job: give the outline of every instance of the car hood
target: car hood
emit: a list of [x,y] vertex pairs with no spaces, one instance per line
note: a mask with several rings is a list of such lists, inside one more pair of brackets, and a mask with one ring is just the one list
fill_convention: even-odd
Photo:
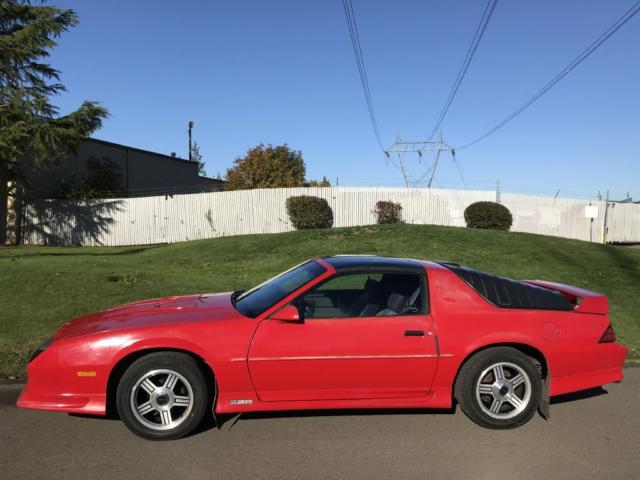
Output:
[[57,341],[82,335],[141,327],[148,327],[162,325],[172,325],[202,321],[212,321],[227,318],[240,316],[231,303],[230,293],[216,294],[176,296],[145,300],[118,306],[76,318],[62,325],[55,333],[52,340]]

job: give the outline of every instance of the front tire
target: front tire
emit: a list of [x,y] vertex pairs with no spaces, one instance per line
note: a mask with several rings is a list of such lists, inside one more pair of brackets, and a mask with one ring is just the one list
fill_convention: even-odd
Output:
[[458,376],[455,387],[455,395],[462,410],[472,421],[484,427],[495,429],[506,429],[515,428],[525,424],[533,417],[538,406],[542,388],[540,373],[530,358],[514,348],[506,347],[494,347],[477,353],[464,364]]
[[118,385],[116,396],[116,403],[119,416],[128,428],[135,434],[147,439],[156,440],[170,440],[180,438],[193,432],[201,423],[209,406],[207,385],[203,374],[195,360],[187,354],[167,351],[151,353],[142,357],[131,364],[122,377]]

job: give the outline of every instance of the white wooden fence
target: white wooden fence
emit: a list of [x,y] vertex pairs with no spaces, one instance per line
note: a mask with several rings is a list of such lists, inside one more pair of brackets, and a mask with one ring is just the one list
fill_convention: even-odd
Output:
[[[106,199],[83,202],[48,200],[26,205],[23,217],[23,242],[27,244],[72,245],[104,245],[115,246],[163,243],[233,235],[285,232],[293,229],[288,219],[285,204],[287,198],[296,195],[311,195],[326,198],[334,212],[334,227],[375,224],[374,205],[379,200],[391,200],[402,204],[405,223],[465,226],[463,212],[470,203],[483,200],[496,201],[496,191],[482,191],[433,189],[372,188],[297,188],[267,189],[119,199]],[[502,193],[499,200],[512,212],[514,219],[512,231],[527,232],[598,242],[602,242],[607,228],[606,240],[618,242],[640,242],[640,205],[606,203]],[[585,218],[585,208],[592,204],[591,212],[596,218]]]

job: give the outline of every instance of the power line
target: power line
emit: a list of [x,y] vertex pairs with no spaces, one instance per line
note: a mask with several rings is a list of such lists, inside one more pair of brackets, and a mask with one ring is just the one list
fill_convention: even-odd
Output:
[[573,70],[589,56],[640,11],[640,1],[638,1],[621,17],[599,37],[582,52],[569,64],[535,94],[507,117],[492,128],[482,135],[458,148],[461,149],[474,145],[494,133],[516,117],[530,106]]
[[452,149],[453,162],[455,165],[457,169],[458,173],[463,185],[464,185],[465,189],[468,189],[468,187],[460,164],[456,156],[455,151],[456,150]]
[[393,165],[397,170],[402,171],[402,167],[397,164],[385,149],[382,141],[377,119],[374,108],[365,65],[355,14],[351,0],[343,0],[343,5],[356,62],[361,83],[370,119],[371,124],[378,146],[385,156],[385,160]]
[[384,152],[384,148],[379,130],[378,124],[373,105],[364,58],[362,51],[356,19],[351,0],[343,0],[343,5],[355,58],[362,87],[373,131],[380,149]]
[[463,62],[445,103],[429,137],[429,140],[433,138],[443,121],[452,103],[463,80],[479,45],[497,4],[498,0],[489,0],[486,6],[471,43],[467,51]]

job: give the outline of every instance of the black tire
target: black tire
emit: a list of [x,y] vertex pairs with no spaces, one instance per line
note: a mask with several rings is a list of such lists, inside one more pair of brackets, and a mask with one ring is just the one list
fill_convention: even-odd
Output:
[[[116,398],[117,411],[122,421],[132,432],[141,437],[152,440],[171,440],[183,437],[193,432],[201,423],[211,405],[209,392],[205,378],[195,359],[189,355],[179,352],[165,351],[151,353],[140,358],[132,363],[124,373],[117,387]],[[149,402],[149,406],[134,412],[134,404],[142,406]],[[145,388],[152,384],[158,389],[149,394],[150,388]],[[169,388],[171,375],[175,382],[172,387],[175,391]],[[151,408],[147,413],[142,413],[147,409],[154,406],[159,410]],[[145,378],[152,383],[147,385]]]
[[[494,347],[479,352],[466,361],[459,373],[454,388],[455,396],[463,412],[478,425],[493,429],[509,429],[521,426],[528,422],[536,412],[539,402],[542,388],[541,376],[532,359],[516,349],[508,347]],[[496,374],[499,370],[491,368],[500,366],[503,373],[502,378]],[[520,406],[514,406],[520,400]],[[513,388],[518,381],[518,386]]]

